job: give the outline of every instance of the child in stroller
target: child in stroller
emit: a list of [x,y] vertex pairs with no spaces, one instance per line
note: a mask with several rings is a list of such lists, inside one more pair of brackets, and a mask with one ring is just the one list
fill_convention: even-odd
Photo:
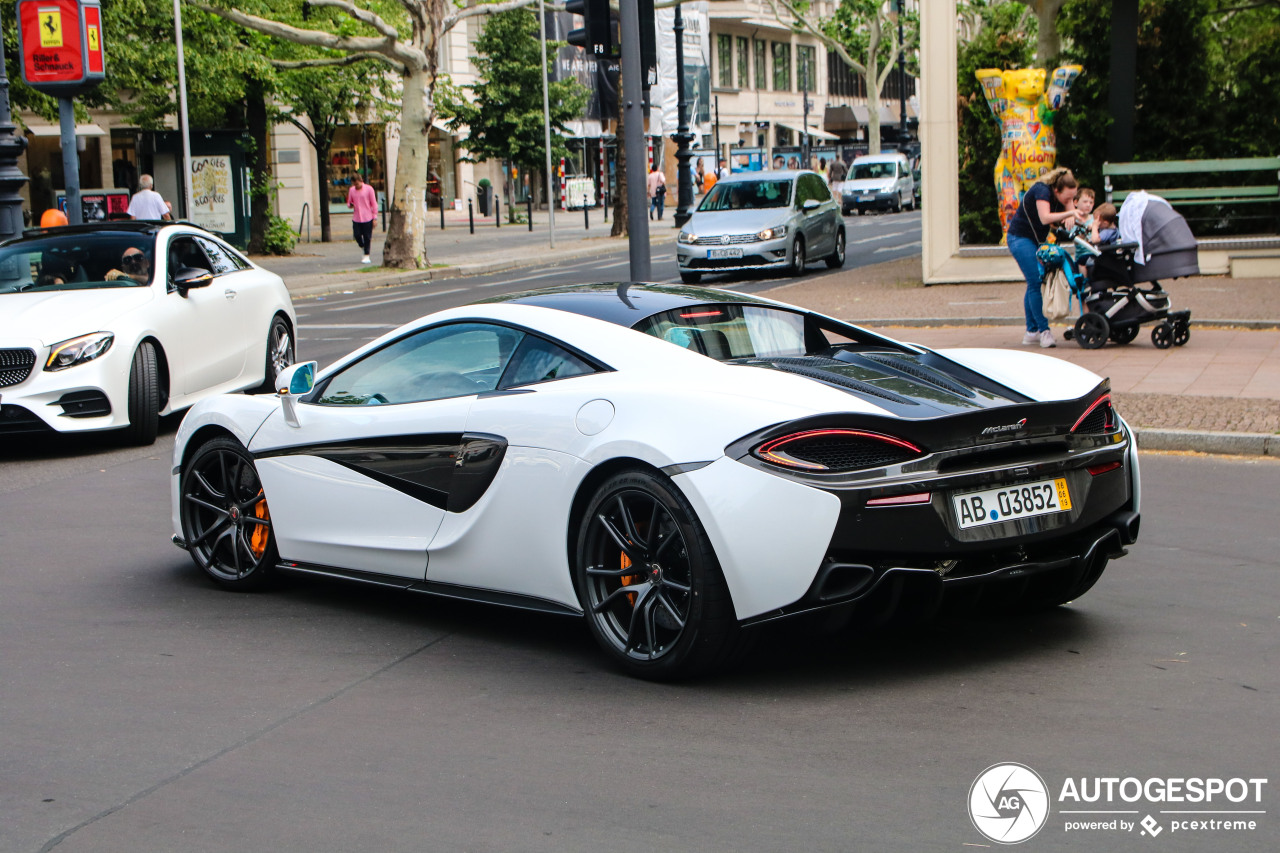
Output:
[[[1101,348],[1108,339],[1121,345],[1133,342],[1143,324],[1155,323],[1151,331],[1152,342],[1158,349],[1184,345],[1189,341],[1190,310],[1170,311],[1170,297],[1156,278],[1198,274],[1197,244],[1186,223],[1164,200],[1145,195],[1133,209],[1132,230],[1135,241],[1095,245],[1076,237],[1076,257],[1071,259],[1065,249],[1055,247],[1048,253],[1042,245],[1041,252],[1055,256],[1053,269],[1042,256],[1046,278],[1061,269],[1073,296],[1081,303],[1081,316],[1063,336],[1087,349]],[[1081,262],[1092,255],[1087,273],[1080,270]],[[1110,213],[1103,204],[1098,214]],[[1139,285],[1144,282],[1152,284],[1146,289]],[[1099,237],[1096,228],[1091,237]]]

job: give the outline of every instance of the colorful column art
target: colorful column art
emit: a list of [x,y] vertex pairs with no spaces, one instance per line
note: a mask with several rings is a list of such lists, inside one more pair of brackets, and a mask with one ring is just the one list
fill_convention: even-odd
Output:
[[1070,88],[1083,69],[1081,65],[1067,65],[1056,68],[1046,92],[1046,70],[1033,68],[1003,71],[999,69],[981,69],[976,72],[993,115],[1002,128],[1001,152],[994,169],[994,181],[997,192],[1003,244],[1010,218],[1016,214],[1024,193],[1042,174],[1054,168],[1056,160],[1055,116],[1065,105]]

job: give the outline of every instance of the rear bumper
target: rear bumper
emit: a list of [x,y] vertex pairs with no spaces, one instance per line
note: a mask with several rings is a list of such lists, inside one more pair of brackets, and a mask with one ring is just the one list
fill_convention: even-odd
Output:
[[896,202],[900,201],[898,194],[892,191],[888,192],[875,191],[873,192],[844,192],[841,197],[841,204],[844,209],[891,209]]

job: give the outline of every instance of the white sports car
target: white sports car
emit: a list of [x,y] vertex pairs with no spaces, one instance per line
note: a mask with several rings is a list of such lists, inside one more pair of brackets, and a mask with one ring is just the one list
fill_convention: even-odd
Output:
[[213,394],[258,387],[271,391],[276,375],[293,361],[296,319],[289,295],[280,277],[260,268],[211,233],[190,225],[130,221],[32,230],[0,246],[0,435],[123,429],[131,441],[147,445],[155,439],[159,418]]
[[280,571],[361,581],[423,593],[585,617],[603,649],[631,673],[652,678],[683,676],[717,666],[759,623],[835,608],[875,621],[901,607],[932,610],[946,597],[1029,607],[1057,606],[1082,594],[1139,533],[1139,475],[1133,436],[1111,408],[1108,381],[1067,362],[1036,354],[999,350],[927,350],[785,304],[723,291],[639,284],[612,284],[539,290],[444,311],[404,325],[316,374],[311,362],[284,371],[278,396],[223,396],[193,406],[177,435],[172,484],[174,539],[215,582],[230,588],[255,588]]

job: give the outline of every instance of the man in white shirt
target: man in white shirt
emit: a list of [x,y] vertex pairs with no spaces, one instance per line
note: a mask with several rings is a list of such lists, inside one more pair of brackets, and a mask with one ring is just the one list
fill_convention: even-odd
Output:
[[128,213],[133,219],[142,220],[172,220],[170,206],[165,201],[160,194],[153,189],[153,178],[147,174],[142,174],[139,178],[139,192],[132,197],[128,209]]

